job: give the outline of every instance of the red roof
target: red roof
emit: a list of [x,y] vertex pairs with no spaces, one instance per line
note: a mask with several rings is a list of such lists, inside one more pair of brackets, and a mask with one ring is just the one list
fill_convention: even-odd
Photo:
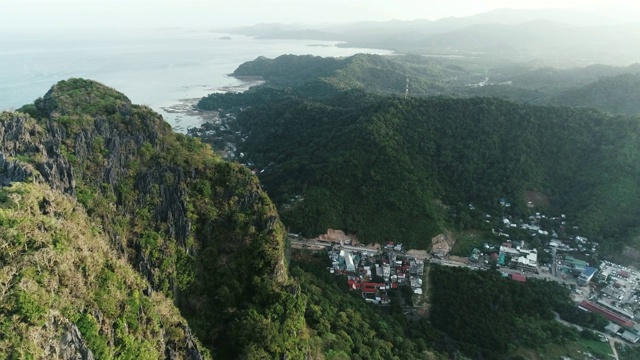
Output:
[[376,293],[377,291],[377,289],[373,288],[363,288],[362,291],[362,293]]
[[630,275],[630,273],[625,271],[620,270],[616,273],[620,276],[625,277],[623,278],[628,278]]
[[383,289],[386,287],[385,283],[362,283],[362,287],[365,288],[372,288],[376,289],[379,288]]
[[398,287],[398,283],[395,283],[395,282],[391,284],[391,288],[393,289],[397,289]]
[[589,301],[584,300],[579,304],[583,308],[601,314],[611,321],[616,323],[622,326],[629,327],[633,327],[635,323],[617,314],[610,310]]
[[525,276],[521,274],[513,273],[515,274],[511,274],[511,278],[516,281],[523,282],[523,283],[526,282],[526,276]]

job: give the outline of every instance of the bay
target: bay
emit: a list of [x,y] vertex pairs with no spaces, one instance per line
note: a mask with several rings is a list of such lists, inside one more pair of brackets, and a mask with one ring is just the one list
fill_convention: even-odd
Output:
[[188,127],[198,126],[204,119],[190,110],[198,99],[212,92],[231,91],[243,91],[257,82],[241,80],[229,76],[241,63],[263,56],[272,58],[284,54],[342,57],[360,53],[388,54],[386,50],[337,47],[338,42],[307,40],[254,39],[250,37],[202,31],[189,31],[181,29],[164,29],[155,31],[117,32],[83,32],[16,34],[0,34],[0,110],[16,109],[44,95],[52,85],[59,81],[74,77],[80,77],[95,80],[114,88],[128,96],[135,103],[147,105],[162,115],[176,131],[185,132]]

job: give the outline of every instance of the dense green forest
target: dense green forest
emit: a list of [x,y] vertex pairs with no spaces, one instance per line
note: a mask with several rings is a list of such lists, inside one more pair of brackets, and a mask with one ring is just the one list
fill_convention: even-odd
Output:
[[[640,214],[640,206],[633,199],[639,195],[635,185],[640,174],[636,153],[640,124],[638,117],[611,116],[592,110],[524,105],[491,98],[454,99],[441,97],[423,98],[382,97],[360,91],[347,91],[327,100],[313,101],[290,97],[263,105],[257,104],[239,114],[237,121],[247,138],[238,147],[262,171],[260,178],[271,196],[280,206],[287,227],[315,236],[330,227],[354,231],[365,241],[399,240],[421,248],[427,246],[427,240],[450,224],[469,229],[480,226],[483,220],[466,205],[472,203],[488,212],[499,212],[498,198],[509,198],[522,213],[526,211],[523,197],[524,191],[538,191],[551,198],[551,211],[566,213],[574,219],[583,233],[615,246],[614,241],[623,242]],[[295,195],[302,195],[304,200],[296,200]]]
[[498,271],[480,271],[460,268],[435,266],[430,272],[432,289],[430,319],[432,326],[450,337],[443,340],[452,342],[466,354],[473,358],[492,359],[501,359],[522,347],[533,349],[539,353],[544,352],[544,348],[551,344],[566,345],[589,333],[582,334],[555,321],[553,311],[558,312],[562,318],[571,319],[583,325],[602,331],[609,322],[601,316],[579,310],[570,299],[569,290],[556,282],[538,280],[529,278],[525,284],[503,278]]
[[448,89],[479,82],[485,78],[478,73],[477,67],[470,69],[444,60],[413,55],[406,55],[390,57],[377,55],[358,54],[353,56],[338,59],[307,56],[282,55],[275,59],[261,58],[240,65],[234,72],[233,76],[262,76],[270,86],[295,88],[304,85],[305,95],[310,95],[309,86],[320,86],[316,82],[324,83],[338,90],[360,88],[384,94],[404,94],[408,78],[412,95],[430,95],[443,94]]

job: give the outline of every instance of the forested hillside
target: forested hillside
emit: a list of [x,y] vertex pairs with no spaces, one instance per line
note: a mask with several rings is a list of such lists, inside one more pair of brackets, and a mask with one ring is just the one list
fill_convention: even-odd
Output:
[[575,106],[598,108],[611,113],[636,114],[640,113],[640,73],[634,74],[624,74],[613,77],[603,78],[593,83],[577,88],[568,90],[562,93],[554,99],[554,103]]
[[[602,331],[609,322],[600,315],[582,311],[575,306],[570,299],[568,289],[556,282],[533,279],[528,279],[525,284],[502,277],[498,271],[476,271],[468,269],[442,266],[434,266],[430,273],[432,287],[430,324],[446,335],[435,345],[459,348],[472,359],[523,359],[518,356],[508,357],[519,349],[530,349],[541,358],[553,358],[545,354],[550,345],[557,347],[570,347],[579,338],[598,339],[588,328],[596,329]],[[556,321],[554,311],[563,318],[581,325],[588,330],[579,332]]]
[[447,61],[419,56],[407,55],[390,57],[377,55],[358,54],[353,56],[339,59],[308,56],[283,55],[273,59],[261,57],[241,65],[234,71],[233,76],[262,76],[271,87],[294,87],[306,84],[304,88],[309,96],[308,88],[317,82],[323,83],[339,90],[359,88],[384,94],[404,94],[409,78],[411,95],[432,95],[447,92],[449,88],[480,82],[484,77],[471,70]]
[[[355,232],[365,241],[399,240],[417,247],[426,247],[431,237],[446,228],[483,228],[484,219],[468,207],[469,202],[488,212],[499,212],[498,198],[508,198],[522,214],[525,209],[523,193],[534,190],[551,198],[549,211],[571,215],[584,234],[602,241],[606,249],[616,248],[634,233],[640,205],[632,199],[640,194],[636,184],[640,178],[636,137],[640,134],[640,120],[636,117],[612,116],[586,109],[524,105],[491,98],[458,99],[442,97],[415,98],[385,97],[358,90],[338,92],[332,97],[309,99],[302,90],[284,91],[266,88],[256,89],[246,94],[225,95],[248,109],[239,113],[237,122],[245,139],[238,143],[238,153],[245,153],[244,161],[254,164],[268,192],[279,206],[286,225],[309,236],[324,232],[328,228],[339,228]],[[259,96],[262,91],[280,94],[265,101]],[[201,102],[214,101],[223,97],[211,96]]]
[[[488,59],[444,58],[410,55],[386,56],[360,54],[341,59],[286,55],[271,59],[262,57],[238,66],[233,76],[257,76],[266,79],[266,86],[275,89],[269,95],[253,96],[250,103],[273,101],[275,96],[293,95],[304,98],[324,98],[349,89],[359,89],[383,95],[404,95],[408,85],[408,96],[419,96],[448,95],[458,97],[496,97],[518,102],[540,105],[586,106],[612,113],[637,114],[638,94],[637,75],[640,65],[636,63],[625,67],[598,65],[576,68],[559,68],[507,62],[496,62]],[[205,110],[236,107],[249,103],[246,99],[238,103],[238,94],[215,94],[200,100],[198,107]],[[251,89],[242,97],[253,94],[257,89]]]

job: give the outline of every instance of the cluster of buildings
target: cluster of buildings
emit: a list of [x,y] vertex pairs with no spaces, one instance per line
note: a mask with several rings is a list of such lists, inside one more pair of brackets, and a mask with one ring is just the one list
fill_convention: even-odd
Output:
[[[575,288],[576,300],[580,309],[600,314],[610,321],[607,332],[633,344],[640,342],[640,325],[636,320],[640,313],[640,280],[634,271],[623,266],[604,261],[598,266],[591,266],[588,260],[597,252],[598,244],[583,236],[574,235],[580,230],[576,227],[570,227],[565,216],[547,217],[543,214],[536,213],[527,219],[513,219],[505,215],[493,223],[495,227],[492,232],[504,241],[500,246],[485,243],[484,254],[478,249],[474,249],[469,256],[469,263],[482,263],[484,258],[494,260],[500,266],[507,266],[521,271],[502,274],[515,281],[526,282],[526,272],[539,274],[538,268],[544,273],[535,277],[551,277],[568,284],[576,284],[580,288]],[[524,241],[519,241],[524,237],[549,245],[543,249],[546,254],[541,254],[534,249],[527,249]],[[509,203],[500,198],[500,203],[506,214]],[[545,259],[547,263],[540,263],[539,256]],[[486,219],[491,219],[491,215],[485,215]]]
[[[609,320],[610,324],[606,327],[606,331],[612,335],[617,336],[630,343],[634,344],[640,341],[640,325],[637,321],[637,314],[640,310],[640,292],[637,288],[640,280],[635,271],[607,261],[602,261],[598,269],[586,266],[578,278],[578,285],[593,283],[591,294],[588,300],[580,301],[579,308],[600,314]],[[578,267],[584,264],[577,262]]]
[[536,249],[524,249],[524,242],[514,248],[512,242],[505,242],[500,247],[498,258],[498,265],[503,266],[508,266],[512,268],[515,268],[521,271],[526,272],[538,273],[538,255]]
[[[506,266],[525,272],[538,273],[538,254],[536,249],[526,249],[524,246],[524,242],[514,248],[512,242],[508,241],[499,246],[499,250],[495,247],[485,243],[485,250],[488,254],[489,259],[485,260],[488,264],[489,260],[494,261],[499,267]],[[468,258],[471,263],[480,263],[480,258],[484,255],[480,249],[474,248]]]
[[402,251],[402,244],[396,245],[390,243],[381,251],[365,248],[359,248],[351,246],[335,245],[329,251],[329,257],[332,264],[328,271],[338,275],[346,275],[349,289],[353,291],[359,291],[364,299],[368,302],[376,304],[386,304],[390,302],[388,291],[392,289],[396,289],[404,284],[410,286],[414,294],[422,295],[422,287],[424,271],[424,261],[405,255]]

